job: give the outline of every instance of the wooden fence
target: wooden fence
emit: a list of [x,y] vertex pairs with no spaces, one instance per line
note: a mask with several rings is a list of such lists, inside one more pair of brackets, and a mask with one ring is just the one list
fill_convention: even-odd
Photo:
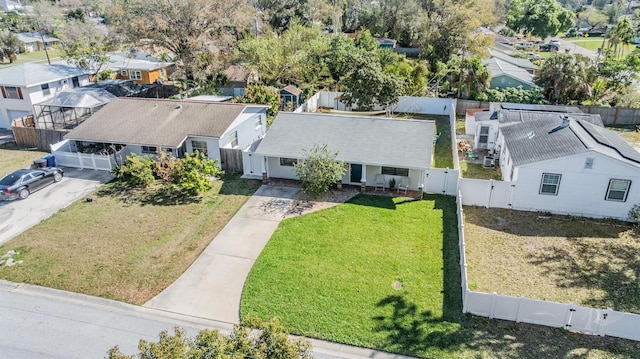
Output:
[[243,156],[241,150],[233,149],[229,149],[221,148],[220,151],[221,163],[221,167],[225,172],[230,173],[243,173]]
[[16,144],[29,147],[34,147],[41,151],[50,152],[50,145],[62,141],[64,136],[70,131],[66,130],[55,130],[41,129],[33,127],[22,127],[23,121],[18,120],[13,122],[12,131]]

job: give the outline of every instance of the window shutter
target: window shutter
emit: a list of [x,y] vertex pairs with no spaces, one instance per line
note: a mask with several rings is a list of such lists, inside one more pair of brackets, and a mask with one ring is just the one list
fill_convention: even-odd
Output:
[[16,87],[18,93],[19,99],[23,99],[22,92],[20,87]]
[[7,96],[6,91],[4,86],[3,86],[1,87],[0,88],[0,89],[2,93],[3,98],[7,98]]

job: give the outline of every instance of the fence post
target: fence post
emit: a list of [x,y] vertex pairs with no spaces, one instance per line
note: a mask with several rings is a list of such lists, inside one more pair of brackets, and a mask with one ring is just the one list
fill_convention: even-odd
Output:
[[567,306],[567,310],[565,315],[564,324],[563,328],[569,330],[567,329],[571,328],[571,323],[573,312],[577,311],[572,307],[574,306],[573,303],[568,303]]
[[95,155],[93,154],[91,154],[91,158],[92,164],[93,169],[96,170]]
[[494,318],[495,309],[496,305],[497,297],[498,297],[496,292],[493,292],[492,295],[492,299],[490,309],[489,318],[492,319]]
[[598,327],[597,334],[603,337],[606,335],[607,324],[606,320],[610,314],[612,310],[611,308],[607,308],[602,310],[603,313],[598,313],[602,315],[601,316],[598,321]]
[[82,156],[81,153],[77,152],[76,152],[78,163],[79,161],[79,165],[81,169],[84,169],[84,164],[82,160]]
[[520,296],[518,302],[516,315],[515,322],[518,323],[520,322],[520,317],[521,305],[525,297],[524,296]]

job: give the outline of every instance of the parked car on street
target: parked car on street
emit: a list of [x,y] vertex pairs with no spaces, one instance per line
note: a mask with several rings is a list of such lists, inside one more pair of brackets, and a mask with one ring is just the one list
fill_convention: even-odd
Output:
[[560,47],[561,46],[550,44],[542,44],[544,45],[540,45],[539,49],[543,52],[548,52],[559,51]]
[[37,169],[28,169],[18,170],[11,173],[0,179],[0,200],[26,199],[30,194],[51,184],[62,180],[63,174],[63,169],[56,167],[45,167]]
[[540,60],[541,58],[541,56],[533,52],[529,52],[525,55],[531,60]]

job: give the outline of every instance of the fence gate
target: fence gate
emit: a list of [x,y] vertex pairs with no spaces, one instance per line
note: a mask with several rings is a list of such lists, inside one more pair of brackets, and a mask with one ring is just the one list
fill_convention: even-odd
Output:
[[241,150],[232,149],[228,149],[220,148],[221,169],[228,173],[243,173],[243,156]]

